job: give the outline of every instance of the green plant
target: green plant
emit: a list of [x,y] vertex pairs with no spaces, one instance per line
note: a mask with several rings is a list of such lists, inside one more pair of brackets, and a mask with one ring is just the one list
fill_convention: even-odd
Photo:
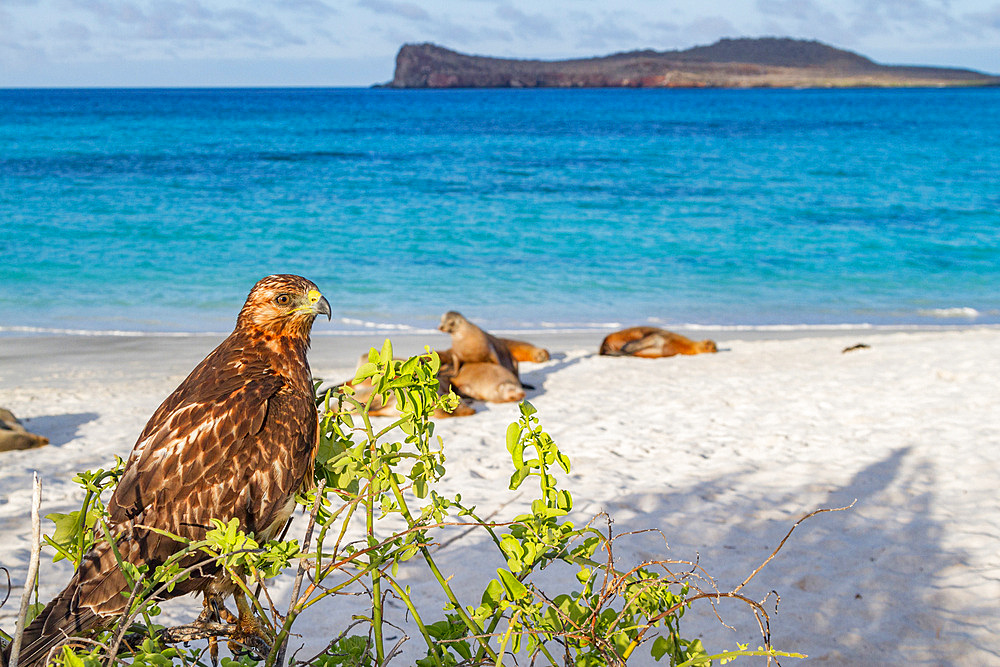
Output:
[[[433,411],[454,406],[456,397],[438,394],[439,358],[431,351],[403,361],[394,359],[388,340],[380,351],[372,350],[353,380],[373,387],[364,400],[348,385],[318,393],[321,433],[315,467],[316,485],[297,498],[309,514],[303,538],[260,543],[234,521],[217,521],[202,541],[186,542],[180,554],[155,570],[120,562],[130,581],[128,610],[114,626],[82,643],[67,644],[55,662],[80,667],[117,657],[137,665],[205,665],[205,648],[189,648],[180,641],[236,634],[234,625],[204,622],[166,629],[156,624],[157,600],[188,575],[180,561],[195,551],[219,564],[252,604],[268,641],[258,654],[223,660],[223,665],[285,665],[287,643],[301,612],[345,592],[365,592],[370,602],[367,610],[317,655],[294,663],[330,667],[373,667],[389,663],[401,649],[387,640],[386,628],[404,619],[391,618],[390,595],[402,603],[426,650],[418,666],[501,665],[513,655],[520,662],[588,666],[626,665],[644,643],[654,659],[685,666],[721,663],[739,656],[804,656],[774,650],[769,643],[768,618],[763,606],[733,591],[702,590],[696,564],[669,560],[638,563],[623,570],[613,557],[614,543],[631,535],[612,535],[609,520],[599,529],[601,517],[579,526],[571,518],[574,497],[558,482],[572,464],[543,429],[534,406],[522,402],[519,419],[508,427],[505,439],[513,467],[510,490],[536,489],[528,510],[505,521],[485,521],[457,495],[445,497],[434,488],[445,472],[444,444],[434,433]],[[684,639],[680,620],[693,601],[723,597],[743,599],[761,623],[763,646],[754,652],[744,646],[711,656],[698,640]],[[429,547],[439,542],[443,530],[458,526],[485,532],[504,562],[474,601],[460,599]],[[77,563],[99,534],[108,534],[103,496],[121,474],[120,458],[113,468],[78,475],[86,496],[80,512],[49,515],[57,529],[46,541],[60,557]],[[400,579],[401,568],[427,567],[447,601],[445,608],[428,609]],[[535,578],[547,568],[569,568],[577,584],[570,590],[545,591]],[[265,579],[295,572],[289,607],[279,612],[269,593]],[[384,405],[392,396],[400,416],[375,423],[368,414],[375,400]]]

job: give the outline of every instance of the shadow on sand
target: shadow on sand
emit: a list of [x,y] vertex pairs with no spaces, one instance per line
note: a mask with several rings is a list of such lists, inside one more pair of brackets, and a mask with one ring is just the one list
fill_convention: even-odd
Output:
[[25,428],[34,433],[47,437],[50,441],[49,446],[61,446],[73,440],[79,435],[78,431],[81,426],[98,418],[99,414],[92,412],[85,412],[59,415],[41,416],[22,420]]
[[542,365],[523,363],[519,364],[519,373],[522,383],[534,387],[526,393],[529,399],[538,395],[542,392],[546,379],[551,375],[571,366],[579,363],[588,356],[570,358],[566,353],[553,353],[549,362]]
[[[806,653],[812,660],[841,665],[921,664],[997,664],[996,647],[982,645],[984,620],[996,613],[995,601],[982,599],[978,605],[948,599],[942,572],[962,566],[967,558],[961,549],[943,544],[944,526],[930,519],[935,478],[931,465],[918,459],[910,448],[903,448],[859,471],[846,485],[826,490],[825,499],[804,479],[801,488],[776,491],[771,487],[747,494],[737,475],[723,477],[673,493],[628,495],[607,504],[607,510],[616,519],[616,532],[660,527],[662,534],[631,535],[615,544],[623,565],[664,558],[697,559],[709,574],[726,573],[717,583],[719,591],[732,590],[769,556],[798,518],[820,507],[843,507],[858,499],[852,510],[818,515],[801,524],[775,558],[740,592],[760,602],[773,590],[782,597],[771,623],[773,644],[780,649]],[[760,645],[760,634],[750,610],[731,600],[717,605],[722,618],[736,633],[719,624],[710,603],[702,601],[682,621],[683,636],[701,636],[711,649],[733,648],[737,641]],[[632,525],[656,516],[662,517],[660,526]],[[772,613],[777,598],[771,594],[765,606]],[[744,489],[743,495],[725,492],[730,489]]]

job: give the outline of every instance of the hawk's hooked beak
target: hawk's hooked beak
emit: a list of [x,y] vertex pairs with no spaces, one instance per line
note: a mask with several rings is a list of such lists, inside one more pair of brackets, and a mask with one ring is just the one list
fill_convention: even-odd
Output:
[[310,290],[307,295],[312,311],[317,315],[324,314],[328,317],[328,321],[332,319],[332,314],[331,307],[328,301],[321,293],[316,290]]

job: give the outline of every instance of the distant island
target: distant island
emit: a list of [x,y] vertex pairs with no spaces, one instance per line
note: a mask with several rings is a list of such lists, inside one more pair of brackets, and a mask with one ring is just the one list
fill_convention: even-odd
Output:
[[858,87],[944,87],[1000,85],[1000,77],[971,70],[923,66],[882,65],[858,54],[818,42],[785,38],[742,38],[721,40],[711,45],[675,51],[642,50],[584,59],[552,61],[505,59],[462,54],[430,43],[404,45],[398,52],[393,80],[383,86],[394,88],[518,88],[541,87],[576,88],[621,87],[652,88],[812,88]]

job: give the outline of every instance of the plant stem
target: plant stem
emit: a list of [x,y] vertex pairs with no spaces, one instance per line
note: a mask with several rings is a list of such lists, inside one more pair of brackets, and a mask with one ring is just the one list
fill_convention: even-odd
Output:
[[502,667],[502,663],[506,648],[507,643],[514,629],[515,624],[518,620],[521,614],[519,609],[513,616],[510,621],[507,632],[504,635],[500,644],[499,651],[499,657],[495,660],[496,667]]
[[89,512],[89,507],[92,495],[92,492],[88,489],[85,495],[84,501],[80,512],[79,521],[79,530],[78,534],[76,555],[74,559],[74,564],[77,569],[81,565],[83,556],[85,555],[85,548],[86,534],[88,529],[87,522],[87,516]]
[[[308,566],[304,558],[300,558],[294,583],[288,610],[286,617],[281,629],[277,634],[274,644],[265,664],[274,664],[279,665],[283,664],[288,634],[292,624],[302,608],[302,604],[299,599],[299,595],[303,578]],[[307,552],[309,548],[318,510],[323,496],[326,480],[322,479],[316,489],[316,494],[304,538],[302,551]],[[253,595],[253,600],[259,604],[257,598]],[[273,654],[274,662],[270,661]]]
[[[373,629],[375,637],[375,644],[377,664],[383,664],[384,658],[382,605],[381,592],[381,575],[377,566],[371,570],[373,604],[372,613]],[[374,539],[374,501],[369,501],[366,505],[366,532],[370,539]],[[368,557],[372,559],[372,553]]]
[[[376,459],[381,460],[378,456],[377,440],[368,413],[374,393],[374,391],[361,414],[365,427],[365,433],[368,439],[368,446],[370,454],[370,469],[368,485],[371,492],[364,500],[366,519],[366,533],[369,545],[374,542],[374,516],[376,499],[379,494],[376,488],[375,479],[377,475]],[[381,666],[384,662],[383,613],[382,607],[380,571],[373,561],[374,553],[369,553],[369,563],[375,567],[371,568],[373,605],[372,610],[372,620],[377,664]],[[380,463],[383,467],[387,467],[384,463]]]
[[548,659],[550,665],[556,665],[557,663],[554,657],[548,650],[543,641],[539,640],[538,643],[538,648]]
[[433,640],[430,636],[411,598],[393,578],[385,576],[386,580],[394,590],[407,607],[417,625],[419,630],[427,645],[431,656],[438,667],[443,667],[442,663],[438,654],[438,649]]
[[[469,616],[464,608],[459,602],[448,582],[439,569],[429,551],[425,546],[418,547],[429,568],[448,598],[456,612],[468,628],[473,632],[481,646],[494,662],[498,659],[497,654],[489,647],[488,638],[482,636],[483,629]],[[405,499],[388,466],[383,464],[389,483],[402,514],[410,526],[414,526],[414,521],[406,503]]]

